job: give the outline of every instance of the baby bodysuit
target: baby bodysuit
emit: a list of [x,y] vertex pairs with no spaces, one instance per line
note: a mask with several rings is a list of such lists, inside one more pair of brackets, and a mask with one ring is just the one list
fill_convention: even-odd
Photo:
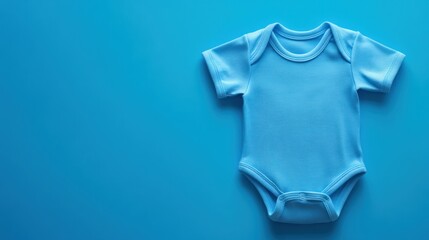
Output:
[[243,100],[243,143],[238,168],[256,188],[262,198],[269,217],[273,221],[289,223],[318,223],[334,221],[338,218],[348,196],[356,183],[366,172],[360,143],[359,100],[357,89],[388,93],[392,83],[404,59],[405,55],[370,38],[357,31],[341,27],[326,20],[317,27],[307,31],[298,31],[289,29],[277,22],[202,52],[204,58],[214,83],[217,98],[240,96]]

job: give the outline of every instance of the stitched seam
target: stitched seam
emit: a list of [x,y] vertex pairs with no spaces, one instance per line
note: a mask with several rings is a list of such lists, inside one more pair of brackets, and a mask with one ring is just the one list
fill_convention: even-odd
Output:
[[325,205],[325,210],[329,216],[330,219],[333,220],[333,216],[331,210],[329,206],[326,202],[327,201],[323,201],[324,207]]
[[354,87],[353,92],[357,101],[358,107],[360,107],[360,101],[357,90],[357,87],[353,77],[353,71],[351,65],[351,63],[348,64],[350,65],[349,68],[350,74],[352,79],[353,89]]
[[249,89],[251,78],[251,73],[252,73],[251,69],[252,63],[251,65],[249,57],[250,55],[250,46],[249,41],[246,33],[245,36],[244,34],[246,40],[247,46],[248,58],[249,70],[247,84],[246,89],[243,94],[244,95],[246,95]]
[[[352,81],[354,88],[354,92],[353,90],[357,103],[358,113],[360,117],[360,101],[359,96],[357,90],[358,89],[354,78],[352,66],[352,60],[351,62],[352,56],[352,54],[351,55],[349,65],[349,69]],[[352,48],[352,52],[353,52],[354,43],[355,43],[357,37],[355,37]]]
[[339,30],[338,33],[340,39],[341,45],[343,50],[349,61],[350,61],[350,55],[347,49],[347,47],[346,47],[344,42],[342,41],[341,40],[343,40],[343,36],[341,32]]
[[256,55],[259,50],[262,40],[265,38],[265,34],[266,34],[264,30],[261,34],[261,36],[257,41],[254,51],[251,52],[249,62],[250,60],[250,64],[252,64],[254,60],[255,55]]
[[343,42],[342,40],[342,36],[340,31],[337,32],[336,29],[333,31],[335,36],[336,36],[338,41],[336,41],[338,46],[339,46],[340,50],[344,56],[345,56],[346,60],[350,61],[350,57],[347,52]]
[[300,36],[293,35],[286,33],[285,33],[281,31],[274,31],[278,34],[284,37],[296,40],[305,40],[309,39],[314,38],[321,35],[326,31],[325,29],[321,29],[319,32],[311,34],[312,35]]
[[317,51],[310,55],[306,57],[296,57],[284,54],[273,41],[274,40],[270,39],[270,44],[276,52],[286,59],[303,62],[303,61],[307,61],[311,60],[315,58],[323,52],[328,44],[329,44],[331,38],[329,38],[329,39],[325,41]]
[[216,64],[215,63],[211,53],[209,52],[208,51],[209,58],[211,63],[214,67],[216,78],[216,82],[220,83],[218,85],[220,86],[221,94],[220,96],[226,96],[226,93],[224,87],[222,83],[220,74]]
[[242,163],[241,162],[240,166],[252,171],[253,172],[262,178],[270,185],[282,194],[283,193],[271,180],[258,170],[255,168],[249,165]]
[[351,172],[361,167],[360,165],[356,165],[356,166],[350,168],[346,170],[336,177],[322,192],[328,192],[334,186],[339,182],[347,175]]
[[326,211],[330,219],[332,220],[331,210],[330,212],[328,205],[324,202],[323,201],[324,208],[325,206],[325,211]]
[[249,170],[250,170],[262,178],[270,185],[274,188],[281,194],[283,194],[283,191],[279,190],[281,189],[277,187],[275,183],[271,181],[271,180],[258,170],[255,168],[249,165],[244,163],[240,163],[241,167],[243,167]]
[[388,85],[387,81],[390,76],[392,71],[392,67],[395,66],[399,58],[399,55],[397,54],[395,54],[395,58],[394,59],[389,66],[388,70],[385,75],[383,79],[383,89],[386,90],[388,89]]
[[[264,40],[268,37],[269,38],[272,31],[272,27],[273,26],[269,25],[262,31],[261,36],[258,40],[254,51],[252,53],[250,57],[250,64],[253,64],[256,59],[255,58],[259,52],[261,50],[259,50],[261,46],[262,43],[266,41]],[[269,29],[269,33],[265,32]]]
[[[287,202],[286,201],[296,200],[300,200],[301,198],[299,194],[291,194],[286,196],[280,197],[280,200]],[[309,200],[321,200],[326,201],[328,200],[324,198],[319,196],[306,196],[308,197],[304,197],[304,199]]]
[[[253,63],[253,59],[255,54],[256,54],[257,50],[258,50],[261,39],[258,39],[254,50],[251,52],[249,59],[250,63]],[[262,36],[261,37],[262,39]]]
[[[350,64],[349,68],[352,81],[354,88],[354,93],[357,103],[356,105],[358,113],[359,121],[358,127],[359,141],[360,143],[361,135],[360,116],[360,100],[357,87],[354,76],[352,63],[353,55],[354,51],[353,51],[357,37],[358,34],[356,34],[351,50],[350,62],[348,63]],[[359,149],[362,155],[362,149],[360,145],[359,144]]]
[[353,42],[353,45],[351,50],[350,63],[350,67],[352,75],[352,79],[355,87],[356,92],[358,90],[354,74],[353,67],[353,61],[355,54],[355,48],[358,36],[359,36],[360,32],[358,30],[355,37],[355,38]]
[[358,169],[364,169],[364,168],[362,164],[358,164],[346,170],[339,175],[326,187],[325,188],[322,192],[326,193],[330,191],[332,188],[334,186],[339,182],[347,175],[352,172]]

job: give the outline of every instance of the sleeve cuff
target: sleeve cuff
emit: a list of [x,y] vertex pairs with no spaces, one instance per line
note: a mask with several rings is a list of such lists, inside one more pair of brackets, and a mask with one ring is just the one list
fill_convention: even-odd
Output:
[[226,97],[226,94],[224,89],[222,85],[222,81],[221,76],[218,70],[218,68],[214,60],[210,51],[211,50],[206,50],[202,52],[202,54],[204,58],[210,74],[214,83],[216,92],[218,98],[222,98]]
[[388,93],[390,90],[392,84],[399,70],[406,55],[401,52],[398,51],[395,55],[395,56],[384,78],[383,85],[383,92]]

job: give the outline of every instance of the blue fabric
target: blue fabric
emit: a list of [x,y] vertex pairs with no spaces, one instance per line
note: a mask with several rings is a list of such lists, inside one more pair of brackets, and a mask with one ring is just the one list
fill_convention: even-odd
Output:
[[341,27],[329,21],[325,21],[315,28],[307,31],[292,30],[277,22],[270,24],[264,28],[243,35],[225,43],[202,52],[214,84],[218,98],[223,98],[240,95],[243,100],[244,134],[241,157],[238,168],[256,188],[261,196],[266,207],[268,215],[273,221],[289,223],[323,223],[337,220],[346,201],[355,184],[366,172],[360,141],[360,110],[358,89],[388,93],[405,55],[364,35],[358,31]]

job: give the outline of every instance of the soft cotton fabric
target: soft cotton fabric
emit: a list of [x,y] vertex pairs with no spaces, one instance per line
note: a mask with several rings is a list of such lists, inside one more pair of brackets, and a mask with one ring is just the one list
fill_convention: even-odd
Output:
[[366,172],[360,142],[359,102],[358,89],[388,93],[405,56],[403,53],[388,47],[356,31],[341,27],[326,20],[316,28],[306,31],[291,30],[276,22],[256,31],[248,33],[211,49],[202,52],[214,84],[218,98],[238,96],[243,98],[244,139],[239,169],[254,185],[263,199],[268,215],[273,221],[289,223],[317,223],[334,221],[338,218],[348,196],[356,183]]

